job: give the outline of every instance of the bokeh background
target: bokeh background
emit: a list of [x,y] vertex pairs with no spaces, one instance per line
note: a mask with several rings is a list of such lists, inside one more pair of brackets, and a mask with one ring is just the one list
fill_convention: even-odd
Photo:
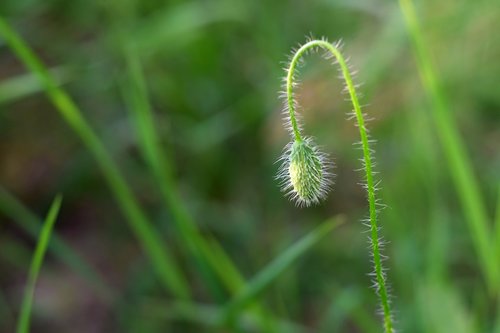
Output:
[[[37,283],[31,332],[232,332],[213,323],[235,293],[296,241],[328,219],[341,219],[344,223],[319,241],[290,266],[241,314],[240,332],[382,332],[377,303],[368,274],[371,270],[366,229],[360,222],[368,213],[361,181],[357,128],[345,116],[350,109],[335,67],[314,54],[301,69],[299,95],[305,129],[333,157],[336,175],[334,189],[320,206],[301,210],[284,198],[274,179],[283,147],[290,139],[282,124],[280,93],[284,67],[292,49],[312,36],[344,41],[343,50],[357,74],[364,111],[374,120],[369,123],[372,138],[377,140],[375,156],[381,184],[380,196],[388,207],[380,212],[395,313],[400,332],[500,332],[499,278],[488,276],[500,263],[500,83],[500,6],[497,0],[465,1],[414,1],[424,50],[431,61],[439,92],[418,74],[423,72],[402,8],[396,1],[340,0],[279,1],[1,0],[0,13],[42,59],[61,88],[68,93],[115,162],[161,243],[171,256],[191,294],[188,301],[164,286],[136,234],[117,192],[111,190],[93,153],[45,95],[44,88],[32,71],[27,69],[0,36],[0,332],[13,332],[40,225],[56,193],[64,194],[62,209]],[[193,239],[178,231],[187,225],[196,225],[196,234],[214,246],[207,250],[225,274],[215,274],[192,249]],[[230,259],[245,281],[227,288],[233,274],[222,258]],[[476,231],[478,223],[486,230],[487,242]],[[150,122],[143,117],[146,109],[154,114]],[[448,128],[458,136],[446,141]],[[450,151],[458,151],[459,158],[449,159]]]

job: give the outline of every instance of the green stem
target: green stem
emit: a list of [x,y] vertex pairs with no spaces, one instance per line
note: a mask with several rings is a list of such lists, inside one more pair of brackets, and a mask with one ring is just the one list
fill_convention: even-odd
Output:
[[302,140],[300,132],[295,115],[295,102],[293,92],[294,83],[293,85],[294,75],[295,71],[301,57],[302,57],[303,53],[307,51],[308,47],[305,47],[310,43],[307,43],[300,49],[296,52],[290,63],[289,68],[287,73],[286,84],[286,89],[288,109],[290,117],[291,124],[295,139],[300,142]]
[[382,261],[378,231],[376,201],[376,190],[374,182],[373,168],[368,136],[363,115],[349,69],[344,58],[336,46],[324,40],[312,40],[305,44],[296,51],[290,63],[287,76],[286,85],[287,101],[289,114],[293,132],[296,140],[301,140],[301,136],[295,115],[295,106],[293,90],[294,86],[293,80],[296,68],[302,56],[312,49],[317,48],[322,48],[331,54],[337,61],[340,67],[354,110],[355,116],[359,130],[363,154],[366,185],[369,207],[369,214],[371,241],[371,245],[376,281],[378,286],[377,293],[380,299],[384,317],[385,332],[393,332],[393,326],[391,310]]

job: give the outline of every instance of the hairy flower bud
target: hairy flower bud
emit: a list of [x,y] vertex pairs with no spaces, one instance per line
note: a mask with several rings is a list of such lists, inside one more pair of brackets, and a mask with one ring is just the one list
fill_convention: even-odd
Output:
[[292,147],[290,156],[289,175],[292,186],[299,196],[305,200],[312,200],[317,197],[317,195],[320,191],[322,176],[322,169],[320,159],[315,150],[307,143],[303,141],[295,141]]
[[331,183],[331,176],[328,169],[325,157],[316,147],[308,137],[304,140],[296,140],[288,146],[282,159],[284,162],[279,173],[278,178],[282,178],[282,186],[284,191],[288,191],[292,199],[296,200],[298,205],[303,205],[308,206],[319,202],[326,194]]

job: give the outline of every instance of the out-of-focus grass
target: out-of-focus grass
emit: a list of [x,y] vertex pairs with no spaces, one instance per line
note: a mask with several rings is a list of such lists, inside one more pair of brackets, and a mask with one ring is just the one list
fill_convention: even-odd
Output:
[[[294,263],[259,295],[259,307],[249,307],[239,318],[243,331],[310,332],[379,332],[374,293],[368,286],[369,259],[366,255],[365,229],[358,223],[367,210],[356,170],[359,152],[351,149],[357,133],[344,118],[349,108],[339,91],[342,87],[327,63],[314,55],[302,70],[299,91],[307,133],[315,133],[319,142],[334,159],[337,175],[335,188],[322,206],[300,211],[283,198],[275,183],[276,159],[287,138],[281,123],[277,94],[280,87],[281,65],[290,49],[310,34],[335,40],[342,38],[362,86],[364,109],[375,120],[367,124],[377,142],[375,155],[382,182],[381,195],[389,208],[381,212],[382,232],[388,240],[386,254],[400,332],[500,332],[499,303],[485,282],[489,280],[470,221],[471,211],[485,215],[487,238],[497,249],[487,254],[487,262],[498,262],[499,212],[498,193],[500,158],[500,97],[497,89],[500,72],[498,35],[500,14],[496,0],[461,3],[447,0],[415,2],[416,14],[440,94],[447,97],[446,106],[478,190],[466,193],[455,175],[461,164],[451,164],[437,129],[433,103],[415,65],[413,41],[408,38],[404,16],[397,2],[312,0],[307,2],[265,1],[107,1],[4,1],[0,2],[0,11],[51,70],[57,85],[69,94],[120,172],[135,201],[185,278],[192,300],[185,302],[165,293],[127,228],[123,228],[123,218],[90,158],[94,155],[82,148],[74,134],[46,100],[34,73],[21,67],[5,43],[0,39],[0,183],[17,201],[30,208],[33,225],[55,192],[65,192],[65,205],[39,281],[40,297],[34,310],[32,331],[180,332],[221,331],[215,327],[226,305],[264,266],[285,251],[293,239],[299,239],[327,216],[344,215],[347,222]],[[12,317],[17,314],[32,243],[32,234],[18,223],[28,217],[20,214],[15,205],[4,200],[0,228],[0,284],[5,306],[0,306],[0,331],[13,331]],[[78,280],[95,287],[95,282],[62,258],[65,251],[56,247],[58,237],[113,287],[110,303],[79,287]],[[187,227],[176,215],[177,204],[196,228],[198,248],[193,252],[192,237],[178,231]],[[134,75],[125,61],[124,44],[135,49],[139,70]],[[170,190],[177,198],[169,204],[165,194]],[[136,116],[145,111],[152,113],[149,119]]]
[[62,196],[58,195],[51,206],[43,224],[37,244],[33,256],[29,272],[22,303],[16,331],[18,333],[25,333],[29,332],[30,322],[30,318],[33,301],[37,279],[39,274],[52,231],[54,225],[60,210],[62,200]]
[[[71,268],[80,276],[87,279],[92,287],[96,289],[98,296],[103,297],[104,300],[111,300],[112,289],[104,280],[96,270],[92,267],[78,254],[67,244],[55,234],[53,234],[49,246],[49,250]],[[41,229],[42,221],[31,212],[20,202],[3,188],[0,186],[0,210],[8,216],[26,232],[36,238]],[[7,251],[8,253],[13,254],[13,251]]]
[[[0,104],[14,101],[41,91],[43,90],[43,88],[36,76],[31,73],[27,73],[4,81],[0,83]],[[62,84],[68,82],[72,77],[71,73],[66,68],[55,68],[50,70],[51,76],[53,76],[55,80],[58,84]]]
[[238,292],[232,301],[228,305],[221,320],[223,322],[235,322],[240,312],[255,301],[258,297],[280,274],[302,255],[306,252],[316,243],[337,227],[340,223],[339,218],[325,221],[319,226],[301,239],[286,249],[276,258],[259,272],[257,276],[250,280],[240,292]]
[[495,232],[494,237],[494,244],[496,244],[496,253],[499,260],[500,260],[500,185],[497,194],[497,201],[495,218],[494,223],[494,228]]
[[488,217],[479,188],[463,143],[458,133],[454,119],[451,114],[449,104],[441,87],[432,64],[422,36],[412,0],[400,0],[400,5],[408,27],[409,32],[413,42],[419,70],[425,88],[433,106],[432,114],[439,138],[448,162],[448,167],[451,173],[467,219],[478,255],[488,283],[493,292],[497,292],[500,273],[498,258],[491,255],[495,248],[492,244],[488,223]]
[[177,193],[175,193],[175,185],[172,178],[172,168],[169,163],[169,159],[164,154],[160,147],[160,142],[156,133],[153,115],[147,99],[146,88],[140,65],[134,50],[133,51],[125,47],[127,54],[125,54],[126,61],[127,79],[124,90],[124,94],[131,114],[131,119],[139,139],[140,146],[145,159],[148,164],[155,179],[158,183],[165,205],[169,207],[177,230],[184,246],[189,254],[193,256],[194,260],[198,267],[200,273],[216,297],[221,297],[220,287],[209,267],[207,262],[201,249],[204,241],[183,205]]
[[[199,232],[194,222],[183,205],[176,191],[174,182],[172,178],[172,168],[169,164],[169,160],[164,154],[159,145],[160,141],[156,133],[152,111],[147,98],[146,88],[139,61],[136,54],[137,50],[125,47],[125,53],[127,72],[127,81],[124,96],[128,103],[129,107],[143,153],[145,159],[149,165],[150,169],[160,188],[165,205],[171,209],[175,225],[186,249],[193,257],[205,282],[211,290],[215,297],[221,297],[219,287],[220,283],[214,279],[216,275],[229,292],[234,293],[245,287],[245,282],[238,270],[214,238],[209,243]],[[259,312],[264,327],[267,320],[264,312]]]
[[122,177],[120,172],[102,144],[83,117],[78,108],[64,91],[60,89],[45,67],[18,35],[14,32],[4,20],[0,17],[0,32],[12,49],[32,73],[36,75],[43,85],[47,94],[62,116],[80,137],[94,156],[120,205],[130,225],[150,259],[165,287],[176,296],[182,298],[189,298],[190,292],[184,279],[169,252],[151,226],[142,210],[137,204],[130,189]]

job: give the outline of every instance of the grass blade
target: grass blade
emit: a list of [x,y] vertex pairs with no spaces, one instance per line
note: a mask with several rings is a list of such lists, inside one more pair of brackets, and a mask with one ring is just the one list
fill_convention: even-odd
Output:
[[[146,316],[153,317],[161,321],[186,322],[193,324],[197,324],[203,327],[205,332],[219,332],[218,327],[219,319],[224,308],[218,306],[202,304],[197,304],[192,302],[188,303],[182,301],[168,302],[156,299],[149,299],[138,305],[135,305],[134,311],[138,311],[141,316]],[[291,321],[282,319],[276,319],[276,332],[291,333],[310,333],[310,330],[306,327]],[[252,313],[244,313],[241,319],[243,328],[243,332],[261,332],[259,329],[260,319]]]
[[203,251],[204,256],[231,294],[235,294],[239,291],[244,288],[246,281],[242,275],[233,263],[230,258],[218,242],[214,239],[205,241],[202,245],[201,251]]
[[[142,72],[140,60],[133,48],[125,49],[125,56],[127,63],[128,78],[124,96],[130,110],[137,133],[141,150],[148,165],[159,186],[165,206],[169,208],[172,215],[175,229],[183,240],[184,249],[193,256],[200,272],[204,277],[204,281],[209,284],[212,293],[217,296],[220,292],[218,288],[220,282],[232,296],[245,287],[245,280],[234,263],[215,239],[207,239],[201,235],[195,222],[183,204],[176,190],[176,186],[172,176],[172,167],[168,158],[159,144],[160,140],[155,127],[153,112],[148,97],[146,85]],[[274,319],[260,307],[252,308],[261,325],[261,332],[274,332]]]
[[244,289],[239,292],[227,306],[221,318],[221,323],[225,324],[233,322],[244,308],[252,303],[271,283],[275,281],[280,274],[297,260],[300,256],[304,254],[310,249],[319,241],[342,223],[337,217],[326,221],[298,241],[292,245],[265,267],[251,280],[246,285]]
[[500,333],[500,296],[498,297],[497,298],[497,312],[496,310],[497,315],[496,319],[494,322],[493,333]]
[[498,287],[499,268],[495,257],[490,255],[493,249],[491,244],[490,231],[488,225],[488,216],[481,195],[478,183],[474,175],[471,163],[466,152],[465,146],[458,132],[456,123],[451,114],[450,105],[442,90],[428,51],[423,40],[420,27],[412,0],[398,0],[413,44],[416,59],[422,82],[433,108],[432,117],[440,141],[461,203],[472,235],[472,240],[478,255],[481,269],[491,291],[495,291]]
[[[495,233],[494,235],[495,239],[494,243],[496,247],[496,255],[497,261],[500,261],[500,183],[499,185],[497,194],[497,198],[496,213],[494,223]],[[500,333],[500,292],[497,296],[497,316],[494,324],[493,333]]]
[[496,244],[496,256],[498,261],[500,261],[500,184],[498,187],[497,199],[496,212],[494,223],[495,233],[495,239],[494,244]]
[[[88,281],[90,286],[94,287],[98,296],[104,298],[102,299],[109,302],[112,298],[112,293],[111,288],[99,273],[90,265],[62,239],[58,235],[54,233],[48,249],[52,254],[63,262],[75,272]],[[29,234],[35,239],[40,231],[43,222],[35,215],[16,198],[0,186],[0,210],[13,221],[22,229]]]
[[29,331],[30,317],[36,282],[43,260],[46,249],[48,245],[52,230],[61,206],[62,198],[59,194],[54,200],[51,206],[43,225],[40,235],[32,260],[27,283],[25,289],[21,310],[17,326],[17,333],[26,333]]
[[[27,73],[4,81],[0,83],[0,105],[8,103],[28,96],[43,91],[43,88],[37,78],[31,73]],[[75,76],[71,71],[64,67],[58,67],[50,69],[51,74],[54,78],[56,82],[60,85],[69,81]]]
[[141,54],[146,54],[153,53],[159,49],[164,50],[166,49],[170,51],[184,46],[192,41],[194,35],[206,31],[207,26],[214,23],[225,22],[244,22],[246,18],[247,9],[244,2],[212,1],[201,7],[199,2],[187,1],[175,6],[168,6],[164,9],[160,10],[137,26],[131,25],[133,28],[128,31],[128,38],[133,42],[135,46]]
[[150,259],[157,274],[164,287],[177,297],[185,299],[190,298],[190,291],[181,271],[175,262],[161,239],[150,223],[145,214],[136,201],[132,192],[120,172],[116,164],[109,155],[104,146],[85,119],[76,105],[72,100],[56,83],[42,63],[20,37],[4,20],[0,17],[0,33],[14,52],[32,73],[36,75],[42,84],[49,98],[64,119],[81,139],[88,149],[94,156],[108,183],[133,232],[137,237],[146,254]]
[[128,80],[124,87],[124,97],[133,120],[131,125],[135,126],[140,148],[146,162],[158,184],[163,200],[173,218],[174,227],[182,240],[181,244],[187,252],[192,255],[199,271],[214,296],[220,300],[223,300],[223,293],[200,249],[204,240],[198,230],[196,225],[184,207],[175,188],[172,172],[172,167],[160,146],[160,141],[155,128],[152,110],[147,97],[146,86],[139,61],[133,52],[129,51],[126,55]]

